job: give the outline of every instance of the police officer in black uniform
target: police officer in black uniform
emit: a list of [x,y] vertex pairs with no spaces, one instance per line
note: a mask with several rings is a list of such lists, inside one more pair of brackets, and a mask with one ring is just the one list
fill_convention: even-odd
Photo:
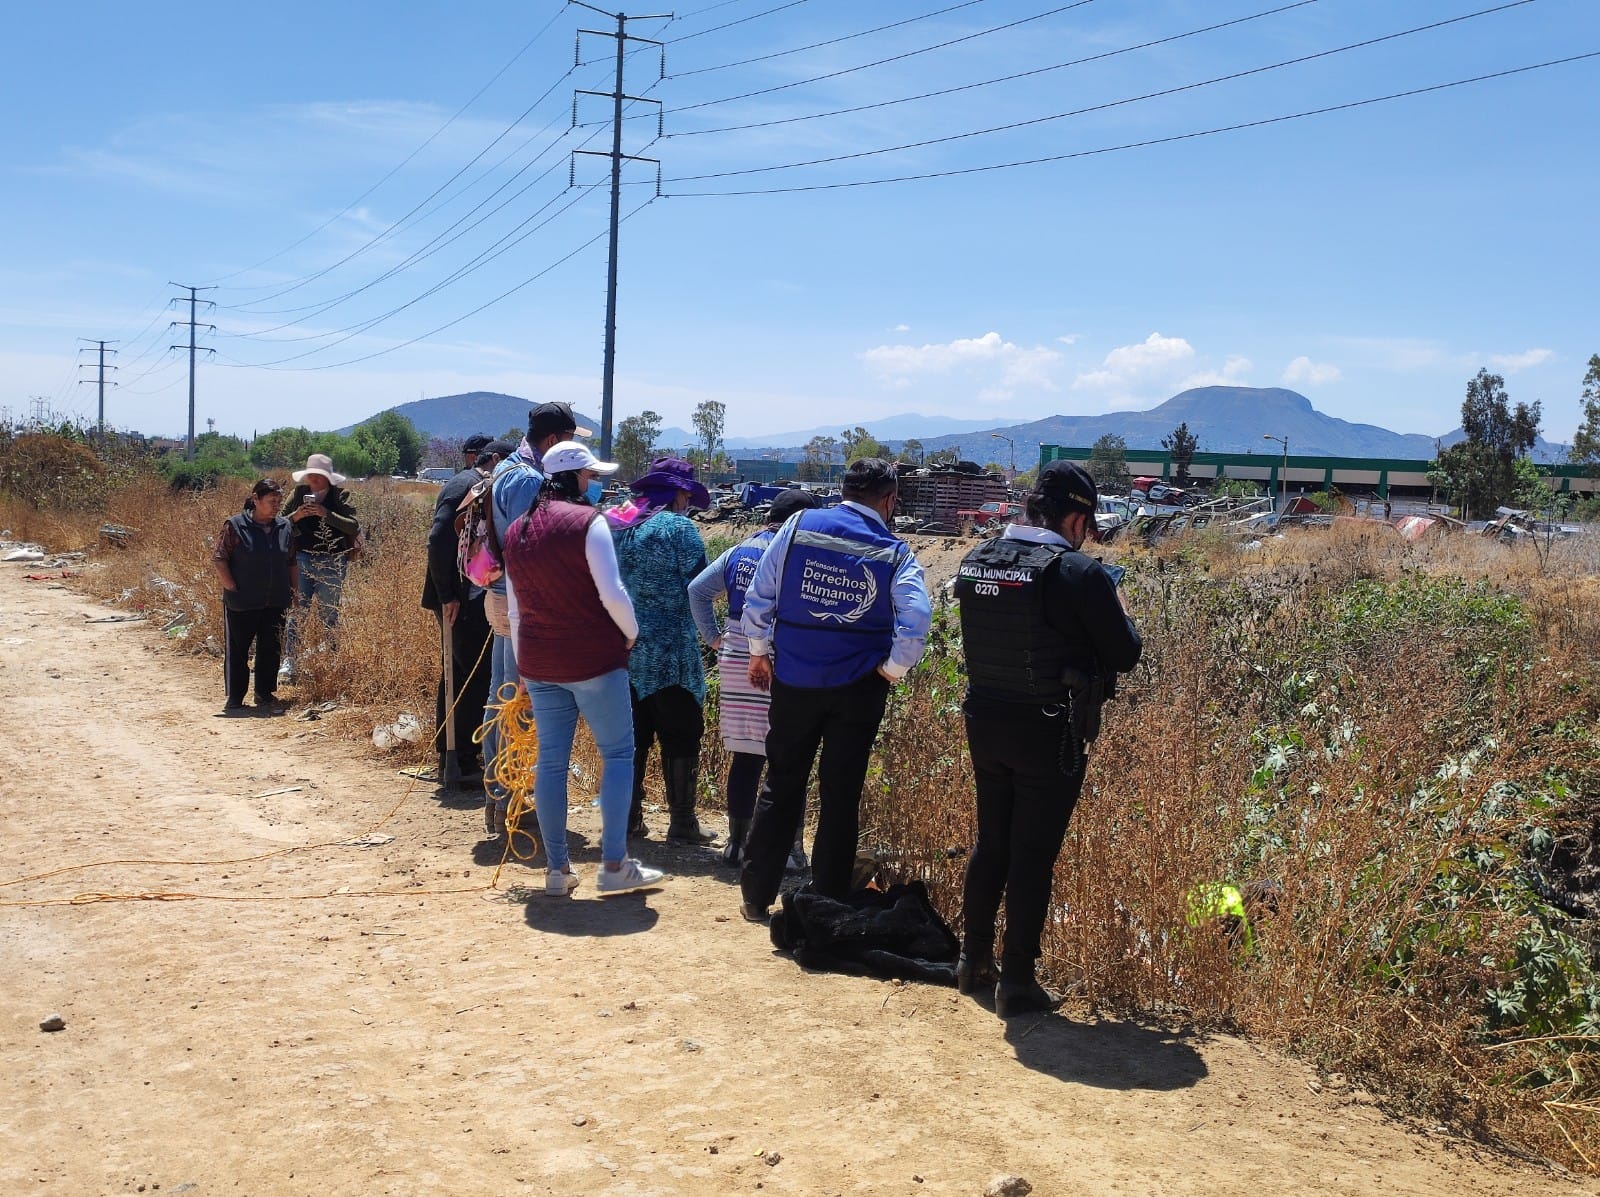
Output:
[[[1057,460],[1044,466],[1026,502],[1029,525],[1011,525],[1000,538],[987,541],[965,556],[956,579],[969,681],[964,713],[976,784],[978,836],[966,874],[964,939],[957,984],[964,994],[993,990],[999,1016],[1051,1010],[1060,1003],[1034,979],[1051,891],[1054,864],[1084,779],[1088,745],[1098,731],[1100,705],[1110,693],[1115,674],[1135,667],[1143,645],[1122,607],[1111,572],[1078,550],[1093,532],[1098,493],[1090,476],[1079,466]],[[1006,928],[997,978],[994,957],[994,929],[1002,895],[1006,904]]]

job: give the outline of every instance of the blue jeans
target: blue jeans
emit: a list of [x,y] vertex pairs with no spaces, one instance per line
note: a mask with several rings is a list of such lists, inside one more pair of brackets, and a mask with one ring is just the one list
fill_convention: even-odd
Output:
[[[499,749],[499,735],[497,725],[491,721],[497,716],[494,705],[502,701],[501,688],[506,685],[514,687],[518,679],[512,638],[495,635],[491,648],[491,675],[488,704],[485,709],[484,720],[489,726],[482,743],[484,768],[487,775]],[[497,800],[506,798],[499,786],[490,786],[490,796]]]
[[298,608],[289,622],[285,655],[292,660],[299,655],[301,620],[315,597],[321,623],[325,629],[332,630],[337,624],[347,566],[344,555],[301,551],[296,554],[298,573]]
[[564,869],[570,861],[567,840],[567,786],[572,744],[580,713],[588,724],[603,763],[598,797],[602,816],[601,858],[606,863],[620,863],[627,855],[626,833],[633,779],[633,727],[628,670],[620,669],[584,681],[572,683],[546,683],[524,677],[538,734],[538,754],[535,772],[535,806],[549,869]]

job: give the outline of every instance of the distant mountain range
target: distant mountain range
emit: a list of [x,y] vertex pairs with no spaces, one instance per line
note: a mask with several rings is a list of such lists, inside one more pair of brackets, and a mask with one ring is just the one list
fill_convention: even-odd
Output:
[[[1290,455],[1432,459],[1438,445],[1448,446],[1463,438],[1459,428],[1438,437],[1396,433],[1374,425],[1353,423],[1319,412],[1305,396],[1288,389],[1216,386],[1188,389],[1152,409],[1087,416],[1057,415],[1019,424],[995,426],[991,421],[905,414],[860,422],[871,434],[898,452],[907,439],[919,439],[926,451],[954,448],[962,459],[1009,464],[1013,450],[1019,470],[1037,462],[1040,445],[1089,446],[1106,434],[1121,436],[1129,449],[1153,449],[1181,423],[1186,423],[1201,452],[1256,453],[1271,456],[1281,451],[1263,437],[1288,437]],[[412,401],[394,408],[426,435],[458,440],[478,431],[495,436],[526,427],[531,401],[490,391]],[[841,429],[832,425],[793,432],[727,439],[727,449],[735,455],[765,454],[784,460],[797,460],[806,442],[817,436],[838,437]],[[664,447],[687,448],[699,438],[677,427],[663,429],[658,442]],[[1564,461],[1567,447],[1539,440],[1532,455],[1539,461]],[[598,418],[576,411],[580,424],[598,429]]]

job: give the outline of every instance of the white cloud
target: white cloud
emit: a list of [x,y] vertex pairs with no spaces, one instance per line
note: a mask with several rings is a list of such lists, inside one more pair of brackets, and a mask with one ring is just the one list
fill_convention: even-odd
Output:
[[1144,376],[1165,372],[1176,364],[1186,363],[1194,358],[1196,352],[1184,338],[1166,337],[1153,331],[1142,343],[1114,348],[1104,359],[1104,369],[1120,376]]
[[991,331],[980,337],[920,345],[881,345],[858,355],[884,386],[897,389],[908,388],[913,377],[964,374],[979,383],[979,400],[1002,400],[1012,397],[1018,389],[1052,391],[1058,389],[1054,375],[1063,355],[1045,346],[1026,347],[1004,340],[998,332]]
[[1079,333],[1070,333],[1056,337],[1057,341],[1065,345],[1070,346],[1076,345],[1083,338],[1085,334]]
[[1282,381],[1292,385],[1318,385],[1336,382],[1342,379],[1342,372],[1336,365],[1313,362],[1309,357],[1302,355],[1290,362],[1283,372]]
[[1196,352],[1184,338],[1165,337],[1154,331],[1143,342],[1114,348],[1105,357],[1099,369],[1078,374],[1072,384],[1072,389],[1103,392],[1109,401],[1132,401],[1136,392],[1155,391],[1164,380],[1172,381],[1192,364]]
[[1178,385],[1179,391],[1206,386],[1233,386],[1242,384],[1254,369],[1252,361],[1240,355],[1229,355],[1220,370],[1205,370],[1191,374],[1182,379]]
[[907,324],[901,323],[896,325],[889,331],[899,333],[909,332],[912,328]]
[[1510,374],[1543,364],[1553,358],[1554,352],[1547,348],[1532,348],[1521,353],[1490,355],[1487,360],[1489,364],[1497,370]]
[[1187,388],[1215,385],[1240,385],[1255,368],[1248,357],[1230,354],[1219,367],[1202,358],[1186,339],[1153,332],[1140,342],[1116,347],[1106,354],[1098,368],[1078,373],[1071,389],[1098,394],[1098,410],[1112,410],[1119,407],[1147,408]]

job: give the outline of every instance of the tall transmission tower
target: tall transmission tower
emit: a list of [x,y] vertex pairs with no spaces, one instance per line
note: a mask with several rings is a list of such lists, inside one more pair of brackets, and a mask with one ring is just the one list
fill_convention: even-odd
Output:
[[[652,103],[658,105],[658,136],[660,131],[660,101],[626,95],[623,88],[625,49],[629,41],[665,47],[664,43],[627,33],[627,22],[670,19],[674,14],[631,15],[607,12],[581,0],[568,1],[616,21],[615,31],[579,29],[575,45],[575,66],[580,58],[581,37],[585,35],[613,38],[615,42],[615,69],[614,88],[612,92],[576,91],[574,98],[573,121],[576,126],[578,95],[608,96],[613,102],[613,131],[612,148],[610,152],[579,150],[575,153],[611,158],[611,174],[608,275],[601,423],[601,457],[608,458],[611,452],[614,409],[614,390],[621,171],[624,160],[651,162],[657,166],[657,192],[660,188],[660,160],[622,154],[623,108],[625,101]],[[664,78],[664,47],[660,67],[660,77]]]
[[[98,406],[97,435],[103,441],[105,434],[105,389],[107,385],[106,373],[107,367],[106,356],[108,352],[107,346],[118,342],[86,338],[78,339],[98,347]],[[87,379],[79,379],[80,385],[92,381]],[[112,349],[108,351],[114,355],[117,351]],[[113,365],[110,369],[118,368]],[[118,385],[112,381],[113,386]]]
[[[172,321],[170,327],[187,327],[189,331],[188,349],[189,355],[188,417],[185,460],[193,461],[195,452],[195,417],[196,333],[199,326],[215,331],[215,325],[196,325],[197,302],[205,302],[210,306],[215,306],[212,301],[197,301],[197,290],[216,289],[212,287],[197,287],[174,283],[168,284],[189,292],[188,300],[190,312],[188,321]],[[173,302],[183,302],[182,297],[174,297]],[[173,349],[183,349],[183,345],[173,345]],[[207,348],[205,352],[214,353],[215,349]]]

